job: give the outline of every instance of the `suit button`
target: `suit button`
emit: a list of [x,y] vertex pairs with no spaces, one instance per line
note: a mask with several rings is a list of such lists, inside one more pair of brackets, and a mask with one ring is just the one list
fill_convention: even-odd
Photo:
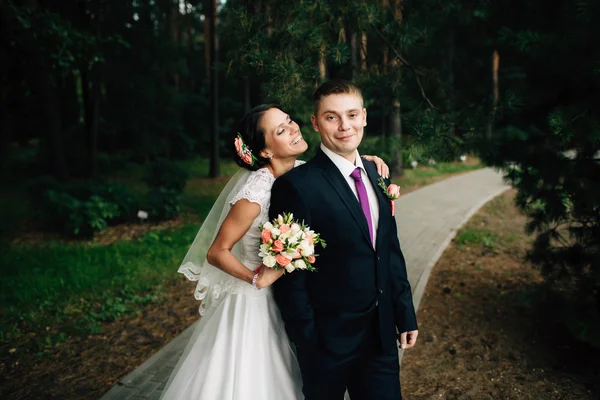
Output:
[[376,304],[376,308],[378,305],[378,302],[377,300],[375,306]]
[[383,294],[383,289],[381,289],[379,290],[380,294]]
[[380,256],[377,256],[377,260],[379,261],[380,260]]

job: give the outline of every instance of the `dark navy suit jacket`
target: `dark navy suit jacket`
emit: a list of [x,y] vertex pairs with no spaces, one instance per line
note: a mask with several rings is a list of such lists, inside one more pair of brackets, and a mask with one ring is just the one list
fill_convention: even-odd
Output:
[[379,205],[379,218],[375,250],[370,241],[367,222],[356,197],[337,167],[320,149],[313,159],[278,178],[273,185],[269,215],[271,219],[285,212],[292,212],[297,222],[302,220],[326,241],[327,247],[323,249],[317,246],[316,272],[296,270],[281,277],[273,286],[275,298],[281,312],[289,338],[299,346],[316,346],[338,354],[347,354],[358,348],[373,325],[374,317],[377,322],[377,330],[384,353],[397,352],[396,331],[403,332],[417,329],[416,317],[404,259],[399,243],[395,218],[391,214],[390,202],[376,182],[379,176],[373,163],[363,160],[368,177],[377,194]]

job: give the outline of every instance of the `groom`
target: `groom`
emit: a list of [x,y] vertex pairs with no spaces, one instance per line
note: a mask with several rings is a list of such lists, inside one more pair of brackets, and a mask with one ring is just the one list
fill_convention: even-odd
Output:
[[378,184],[378,175],[374,164],[360,158],[357,149],[362,140],[367,114],[360,89],[346,81],[327,81],[316,90],[313,97],[314,103],[313,127],[321,136],[321,146],[312,160],[278,178],[273,186],[269,215],[271,219],[284,212],[292,212],[296,220],[303,220],[327,242],[327,249],[317,249],[316,272],[298,271],[286,274],[274,284],[274,294],[290,339],[296,344],[306,399],[341,400],[347,388],[352,400],[401,400],[398,353],[396,347],[397,333],[402,348],[413,347],[418,334],[416,318],[404,259],[397,236],[397,229],[388,198]]

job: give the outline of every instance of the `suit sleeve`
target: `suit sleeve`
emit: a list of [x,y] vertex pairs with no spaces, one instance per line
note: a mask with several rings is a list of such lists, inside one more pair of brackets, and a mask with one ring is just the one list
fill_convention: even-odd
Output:
[[395,317],[397,329],[401,333],[418,329],[411,288],[408,279],[405,259],[401,250],[397,232],[396,220],[392,220],[392,224],[393,228],[390,237],[390,277],[393,301],[395,309]]
[[[278,305],[290,339],[298,345],[317,346],[318,338],[313,310],[306,288],[307,271],[296,270],[292,273],[287,273],[277,280],[273,286],[274,297]],[[303,221],[310,226],[310,211],[305,202],[300,190],[284,176],[276,180],[272,189],[269,216],[270,220],[285,212],[292,212],[296,221]]]

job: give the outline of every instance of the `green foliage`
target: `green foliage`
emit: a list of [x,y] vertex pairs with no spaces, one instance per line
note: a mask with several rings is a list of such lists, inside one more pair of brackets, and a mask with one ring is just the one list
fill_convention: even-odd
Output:
[[494,249],[498,244],[498,236],[492,232],[486,229],[464,228],[463,227],[455,238],[455,242],[460,245],[469,245],[478,244],[490,249]]
[[46,226],[50,230],[72,236],[92,237],[94,233],[105,229],[108,225],[130,220],[136,210],[137,203],[130,190],[121,184],[91,181],[87,182],[59,182],[49,176],[44,176],[29,182],[28,190],[34,202],[39,205],[37,212],[37,216]]
[[177,217],[180,213],[181,194],[174,189],[163,187],[159,187],[151,190],[148,194],[148,202],[150,209],[150,215],[154,217],[158,220],[168,220]]
[[149,165],[145,181],[150,188],[148,195],[148,202],[150,209],[150,214],[158,220],[166,220],[175,218],[180,214],[181,194],[185,187],[188,176],[187,171],[175,163],[164,159],[160,159]]
[[96,232],[106,228],[109,220],[119,216],[119,206],[94,195],[84,201],[75,198],[66,193],[51,190],[46,193],[45,200],[40,210],[40,217],[47,225],[53,229],[68,235],[91,237]]
[[175,163],[165,159],[158,159],[150,164],[147,169],[147,172],[144,180],[150,188],[162,188],[171,189],[177,193],[181,193],[185,186],[188,176],[187,171]]
[[104,184],[92,186],[91,193],[95,196],[100,198],[109,203],[117,205],[118,209],[117,213],[120,220],[116,221],[116,217],[111,218],[113,223],[131,221],[133,218],[137,210],[138,204],[131,191],[127,187],[122,184],[113,182],[109,182]]
[[54,345],[69,335],[80,335],[85,336],[100,330],[100,323],[137,312],[140,305],[161,301],[164,291],[164,285],[179,278],[175,272],[178,264],[193,240],[198,228],[194,223],[173,231],[151,232],[139,240],[128,241],[106,246],[48,244],[44,246],[12,246],[3,250],[3,256],[0,260],[0,306],[3,311],[0,317],[0,341],[5,342],[30,332],[35,332],[41,348]]
[[[537,236],[528,257],[541,267],[544,276],[561,297],[565,315],[578,315],[575,322],[572,317],[564,319],[565,324],[577,331],[580,324],[587,326],[598,325],[600,318],[600,116],[600,81],[596,72],[600,52],[593,39],[600,34],[600,27],[591,16],[600,13],[600,3],[583,1],[575,4],[562,3],[546,9],[539,1],[520,8],[521,17],[528,22],[525,26],[509,18],[505,19],[494,42],[501,54],[511,61],[513,71],[520,71],[506,75],[505,82],[515,91],[511,94],[513,104],[518,103],[521,110],[501,114],[500,125],[491,138],[480,145],[481,154],[486,162],[505,169],[507,179],[518,189],[517,204],[529,217],[527,231]],[[493,12],[499,17],[510,14],[511,4],[504,4]]]

